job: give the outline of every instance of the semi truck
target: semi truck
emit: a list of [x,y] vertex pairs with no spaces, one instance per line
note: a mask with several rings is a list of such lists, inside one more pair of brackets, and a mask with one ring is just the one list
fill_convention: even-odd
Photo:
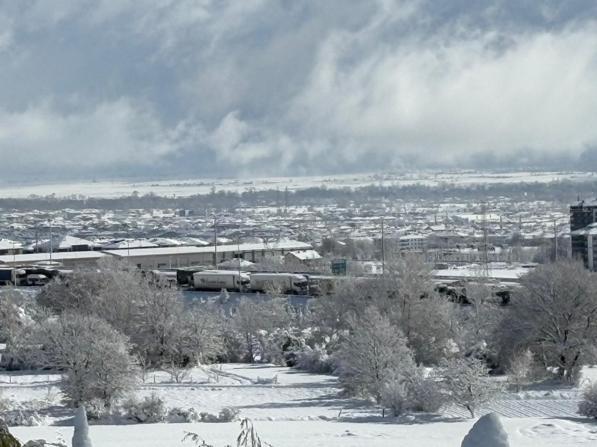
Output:
[[272,292],[276,291],[285,294],[308,294],[308,280],[304,275],[289,273],[251,273],[250,278],[250,287],[252,291],[259,292]]
[[193,284],[195,289],[200,290],[215,290],[219,291],[223,289],[230,290],[244,291],[250,286],[250,276],[246,273],[231,271],[224,271],[213,270],[209,271],[204,271],[193,273]]

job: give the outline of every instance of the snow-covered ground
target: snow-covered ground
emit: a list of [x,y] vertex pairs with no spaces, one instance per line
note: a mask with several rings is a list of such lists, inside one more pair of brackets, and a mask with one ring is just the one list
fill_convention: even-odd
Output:
[[593,172],[502,172],[458,171],[422,171],[402,174],[354,174],[300,177],[279,177],[251,179],[201,179],[142,181],[110,181],[40,184],[6,185],[0,184],[0,197],[22,198],[32,195],[44,196],[54,194],[58,197],[77,196],[110,198],[128,196],[135,190],[141,195],[151,193],[163,196],[186,196],[209,193],[213,187],[219,191],[241,192],[250,189],[259,190],[287,188],[291,191],[324,185],[329,188],[360,187],[376,184],[401,186],[412,185],[438,186],[446,184],[457,185],[536,183],[546,183],[565,180],[574,181],[592,181],[597,179],[597,174]]
[[[195,369],[182,383],[174,383],[165,372],[148,373],[138,393],[140,397],[155,393],[165,401],[168,407],[192,408],[216,414],[224,407],[233,407],[241,411],[239,415],[251,418],[262,439],[277,447],[312,446],[457,446],[475,421],[466,418],[466,412],[452,407],[440,415],[394,418],[381,418],[380,410],[362,401],[342,397],[336,379],[330,376],[303,373],[292,369],[265,365],[228,364]],[[597,445],[597,423],[576,415],[579,393],[577,388],[543,387],[504,395],[479,413],[494,411],[502,415],[502,422],[513,447]],[[37,408],[42,416],[43,426],[29,427],[16,427],[10,430],[21,440],[43,438],[48,440],[71,439],[71,412],[60,405],[59,376],[44,374],[6,374],[0,374],[0,387],[3,396],[25,409]],[[91,436],[95,447],[122,446],[164,447],[190,445],[182,442],[185,432],[196,432],[209,442],[218,445],[234,444],[240,426],[236,423],[220,423],[119,425],[96,425],[91,427]],[[596,379],[597,368],[585,370],[585,382]]]

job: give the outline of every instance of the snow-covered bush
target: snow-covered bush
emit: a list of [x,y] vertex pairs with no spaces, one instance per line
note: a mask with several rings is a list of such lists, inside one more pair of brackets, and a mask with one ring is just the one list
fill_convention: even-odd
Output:
[[277,374],[270,378],[265,378],[259,377],[255,380],[255,384],[264,385],[274,385],[278,384],[278,376]]
[[204,412],[200,413],[200,418],[201,422],[232,422],[238,420],[239,410],[227,407],[221,410],[218,415],[210,414],[212,413]]
[[418,411],[430,413],[436,413],[448,403],[449,398],[438,380],[433,374],[427,377],[420,373],[413,377],[409,384],[409,399],[410,409],[414,411]]
[[134,399],[130,399],[124,402],[122,406],[125,417],[131,420],[141,423],[152,423],[163,422],[166,418],[167,412],[164,401],[155,394],[153,394],[141,400]]
[[200,414],[193,408],[184,408],[174,407],[169,410],[166,418],[168,422],[175,423],[188,423],[197,422],[201,420]]
[[532,352],[529,348],[516,354],[510,361],[506,371],[509,383],[514,387],[516,391],[520,391],[521,387],[530,383],[533,381],[534,365],[534,357]]
[[400,416],[402,414],[409,408],[409,397],[408,386],[403,377],[395,376],[385,382],[382,388],[380,403],[385,407],[391,409],[394,417]]
[[313,348],[306,346],[300,351],[296,352],[295,361],[295,367],[302,370],[312,373],[325,374],[329,374],[333,372],[335,368],[333,357],[328,354],[323,348],[316,346]]
[[40,415],[37,411],[33,410],[19,410],[6,411],[3,415],[5,422],[10,426],[39,426],[47,424],[47,418]]
[[450,397],[451,402],[468,410],[473,418],[477,409],[483,404],[493,399],[500,390],[500,386],[490,379],[487,374],[488,370],[484,363],[480,360],[473,358],[455,358],[445,363],[446,367],[443,373],[443,384],[448,392]]
[[103,401],[99,399],[93,399],[86,403],[86,413],[88,420],[99,420],[106,416],[110,415],[110,409],[106,407]]
[[597,382],[595,382],[585,388],[582,395],[582,399],[579,404],[578,411],[581,415],[593,418],[597,418]]
[[1,389],[0,392],[0,413],[4,413],[10,410],[12,406],[12,401],[4,396],[3,395]]

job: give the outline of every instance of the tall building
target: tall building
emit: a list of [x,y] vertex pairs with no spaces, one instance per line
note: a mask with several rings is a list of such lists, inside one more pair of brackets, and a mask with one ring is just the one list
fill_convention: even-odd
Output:
[[597,199],[589,201],[582,200],[575,204],[570,206],[571,252],[573,259],[581,259],[586,267],[595,272],[597,265]]

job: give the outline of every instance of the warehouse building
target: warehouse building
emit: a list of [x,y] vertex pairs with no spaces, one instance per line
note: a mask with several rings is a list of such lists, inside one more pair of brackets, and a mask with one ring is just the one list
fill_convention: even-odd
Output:
[[260,243],[199,247],[187,246],[138,249],[107,250],[103,253],[122,259],[126,259],[139,268],[145,270],[185,267],[185,266],[198,265],[214,266],[226,260],[240,258],[256,263],[267,257],[274,256],[283,256],[287,253],[298,250],[309,250],[313,248],[309,243],[287,240],[268,244]]

